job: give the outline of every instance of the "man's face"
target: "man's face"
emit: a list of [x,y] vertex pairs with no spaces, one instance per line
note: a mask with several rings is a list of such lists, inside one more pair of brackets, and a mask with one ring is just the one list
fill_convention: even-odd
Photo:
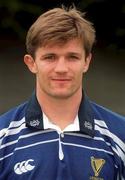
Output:
[[31,71],[36,74],[36,83],[37,87],[36,91],[38,92],[54,98],[66,98],[70,97],[82,88],[82,81],[83,73],[85,73],[88,69],[91,57],[91,54],[87,57],[85,57],[85,51],[84,51],[82,43],[77,39],[73,39],[64,44],[53,44],[38,48],[35,55],[35,59],[28,55],[25,56],[24,60],[25,62],[28,66]]

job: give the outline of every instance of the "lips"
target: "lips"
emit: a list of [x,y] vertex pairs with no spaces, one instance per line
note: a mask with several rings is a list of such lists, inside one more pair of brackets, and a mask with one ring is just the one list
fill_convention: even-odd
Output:
[[71,79],[53,79],[51,80],[58,81],[71,81]]
[[53,82],[54,81],[64,82],[71,81],[71,78],[52,78]]

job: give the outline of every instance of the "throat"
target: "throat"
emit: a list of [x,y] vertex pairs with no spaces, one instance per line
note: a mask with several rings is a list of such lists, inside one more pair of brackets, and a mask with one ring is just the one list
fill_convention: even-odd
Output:
[[61,133],[62,132],[66,130],[70,131],[74,131],[75,129],[76,128],[77,128],[79,122],[78,121],[78,117],[77,115],[74,119],[70,120],[72,119],[64,119],[61,117],[59,117],[59,119],[54,118],[54,120],[53,120],[48,117],[47,117],[45,113],[43,113],[44,127],[46,129],[51,128],[49,129],[54,129]]
[[44,106],[43,105],[42,110],[52,124],[56,125],[62,130],[63,130],[69,125],[73,123],[74,123],[74,121],[78,113],[79,105],[75,106],[74,107],[71,103],[70,105],[66,103],[67,104],[63,104],[63,103],[61,104],[55,104],[57,105],[53,104],[52,106]]
[[42,110],[48,118],[50,121],[52,123],[60,127],[61,131],[62,130],[69,125],[73,123],[78,113],[78,112],[82,97],[82,93],[83,92],[79,91],[72,96],[72,97],[65,99],[57,99],[50,97],[46,96],[45,94],[43,95],[40,94],[40,97],[37,93],[37,98]]

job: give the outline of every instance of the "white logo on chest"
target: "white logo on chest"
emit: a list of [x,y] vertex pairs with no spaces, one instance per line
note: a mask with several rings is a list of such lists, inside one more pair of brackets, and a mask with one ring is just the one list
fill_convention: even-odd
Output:
[[35,167],[35,166],[30,164],[30,162],[34,162],[34,160],[32,159],[30,159],[28,160],[16,163],[14,167],[14,170],[16,174],[20,175],[24,173],[28,172],[34,169]]

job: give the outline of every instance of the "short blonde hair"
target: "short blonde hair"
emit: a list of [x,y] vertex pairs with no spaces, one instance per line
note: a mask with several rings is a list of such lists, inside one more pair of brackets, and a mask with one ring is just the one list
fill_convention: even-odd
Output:
[[48,11],[44,13],[40,16],[38,18],[33,24],[30,28],[27,34],[26,41],[26,43],[27,53],[35,57],[35,53],[38,47],[46,46],[47,44],[52,43],[65,43],[70,40],[74,38],[79,38],[83,44],[83,47],[87,56],[90,53],[92,48],[95,41],[95,30],[91,22],[87,20],[84,18],[85,14],[77,10],[75,7],[67,9],[63,7],[61,8],[55,8]]

